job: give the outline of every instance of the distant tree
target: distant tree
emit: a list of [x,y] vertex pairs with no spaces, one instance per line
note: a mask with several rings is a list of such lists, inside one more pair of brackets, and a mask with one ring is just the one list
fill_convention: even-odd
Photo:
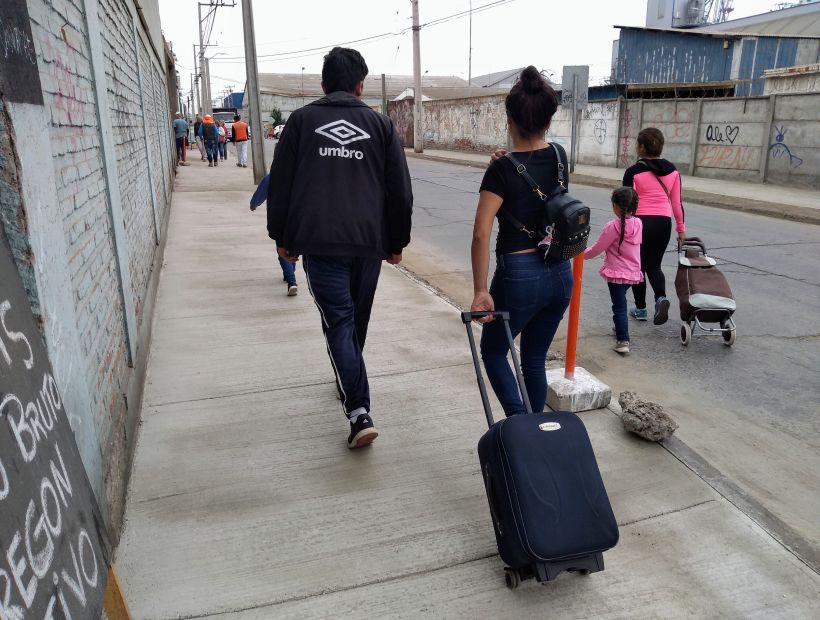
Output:
[[283,124],[283,120],[282,111],[278,107],[274,107],[271,111],[270,115],[274,126],[278,125]]

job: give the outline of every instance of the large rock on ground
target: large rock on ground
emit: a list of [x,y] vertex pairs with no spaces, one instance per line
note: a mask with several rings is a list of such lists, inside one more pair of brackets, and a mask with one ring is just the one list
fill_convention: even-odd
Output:
[[641,399],[636,393],[629,391],[620,392],[618,401],[622,410],[621,419],[625,429],[639,436],[652,441],[660,441],[671,436],[678,427],[677,423],[667,414],[659,404]]

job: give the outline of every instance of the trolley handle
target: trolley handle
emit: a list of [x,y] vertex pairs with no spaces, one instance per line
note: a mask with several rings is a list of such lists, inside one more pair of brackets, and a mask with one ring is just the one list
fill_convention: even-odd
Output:
[[686,238],[682,240],[678,239],[677,244],[679,254],[685,247],[699,248],[705,256],[707,254],[706,250],[705,245],[701,239],[697,237],[692,237],[690,238]]

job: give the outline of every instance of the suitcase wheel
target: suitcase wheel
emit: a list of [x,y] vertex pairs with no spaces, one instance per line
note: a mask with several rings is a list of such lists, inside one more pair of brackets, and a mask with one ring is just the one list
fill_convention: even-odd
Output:
[[514,569],[510,568],[504,568],[505,577],[504,575],[505,583],[506,587],[511,590],[515,589],[519,586],[521,579],[518,571]]
[[687,323],[682,323],[680,330],[680,336],[681,342],[684,346],[688,346],[691,341],[692,335],[692,330],[691,326]]

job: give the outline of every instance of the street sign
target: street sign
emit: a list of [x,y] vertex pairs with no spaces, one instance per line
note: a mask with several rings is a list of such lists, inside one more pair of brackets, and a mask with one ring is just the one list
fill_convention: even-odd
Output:
[[0,226],[0,559],[0,618],[100,618],[109,573],[110,547],[104,523],[79,454],[41,336],[34,322],[30,305],[11,255],[7,241]]
[[[571,108],[574,100],[575,104],[575,109],[582,109],[586,108],[588,101],[589,66],[584,65],[580,66],[564,66],[562,80],[562,106]],[[572,92],[575,88],[575,94]]]

